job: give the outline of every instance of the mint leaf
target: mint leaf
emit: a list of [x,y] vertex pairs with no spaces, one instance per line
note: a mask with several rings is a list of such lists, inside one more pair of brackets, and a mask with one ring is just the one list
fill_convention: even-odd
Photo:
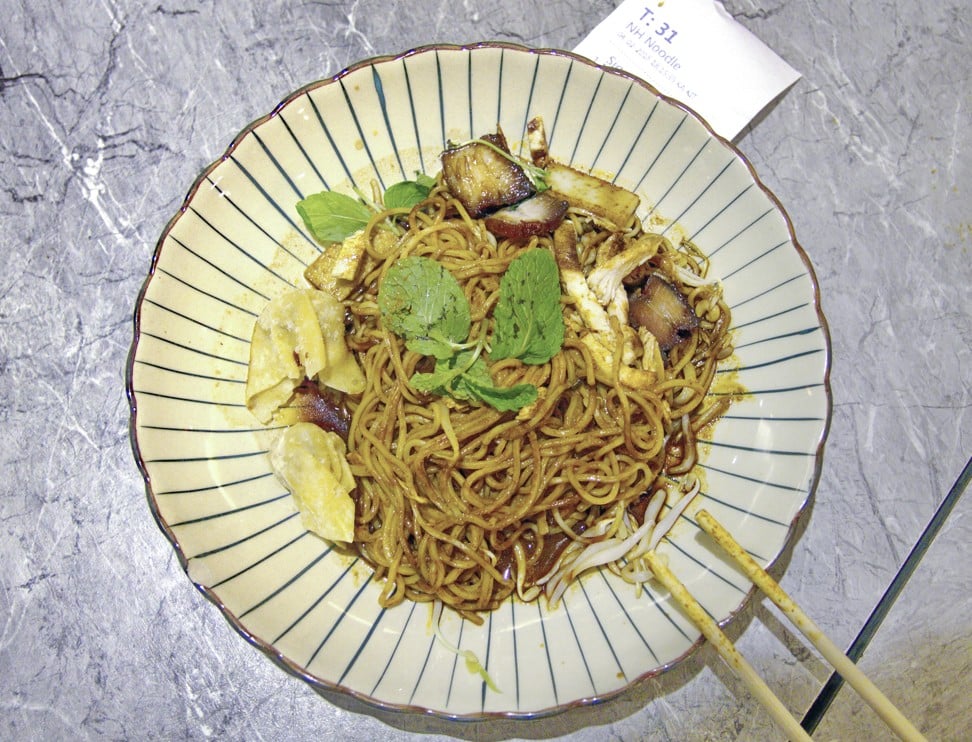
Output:
[[431,187],[423,182],[411,181],[402,181],[391,186],[384,192],[384,206],[389,209],[410,208],[421,202],[428,196]]
[[464,394],[479,400],[500,411],[515,411],[535,402],[538,397],[537,387],[531,384],[518,384],[510,387],[486,386],[469,381],[466,376],[458,378],[455,396],[462,398]]
[[500,283],[500,296],[493,314],[495,322],[491,355],[493,359],[516,358],[528,364],[542,364],[551,359],[560,349],[564,340],[564,326],[560,298],[560,279],[555,259],[547,249],[533,248],[524,252],[511,262]]
[[339,242],[365,227],[374,213],[368,206],[347,195],[331,191],[325,191],[308,196],[296,204],[297,211],[306,226],[316,239],[323,243]]
[[[442,395],[456,396],[455,391],[455,381],[477,363],[481,362],[485,365],[481,358],[477,358],[477,349],[465,349],[454,353],[449,358],[438,358],[433,373],[414,373],[409,382],[415,390]],[[468,400],[470,397],[461,397]]]
[[526,383],[505,387],[496,386],[491,377],[485,360],[480,357],[466,372],[455,379],[452,395],[458,398],[485,402],[500,411],[508,411],[517,410],[535,401],[538,397],[538,391],[536,386]]
[[[467,343],[471,322],[469,303],[456,279],[436,260],[419,256],[409,256],[396,261],[388,270],[378,290],[378,305],[385,326],[403,339],[409,350],[437,358],[433,372],[412,374],[409,384],[418,391],[488,404],[501,411],[517,410],[535,401],[539,394],[533,384],[519,384],[509,387],[499,387],[493,382],[487,362],[482,356],[482,343]],[[513,273],[513,283],[519,285],[519,272],[533,273],[539,264],[543,285],[549,283],[550,266],[545,265],[543,257],[520,257],[512,262],[520,266]],[[559,320],[559,278],[555,262],[552,266],[557,316]],[[560,338],[551,355],[559,348],[563,338],[563,327],[560,319]],[[525,288],[515,288],[510,291],[532,291],[537,288],[531,283]],[[544,318],[543,327],[552,324],[551,318]],[[544,250],[535,250],[541,254],[553,258]]]
[[457,281],[443,266],[433,259],[419,256],[411,256],[400,259],[390,267],[378,289],[378,305],[384,322],[390,330],[404,339],[410,350],[443,359],[450,357],[454,352],[453,345],[466,342],[471,325],[469,303]]
[[423,355],[432,356],[438,359],[446,360],[452,357],[456,351],[456,345],[451,341],[437,336],[437,332],[429,336],[413,337],[406,340],[406,347],[414,352]]
[[409,383],[418,391],[453,397],[457,399],[486,403],[501,411],[517,410],[535,401],[538,396],[538,389],[532,384],[519,384],[509,387],[499,387],[492,381],[487,362],[472,349],[459,351],[450,359],[437,361],[435,369],[432,373],[417,373],[412,376]]

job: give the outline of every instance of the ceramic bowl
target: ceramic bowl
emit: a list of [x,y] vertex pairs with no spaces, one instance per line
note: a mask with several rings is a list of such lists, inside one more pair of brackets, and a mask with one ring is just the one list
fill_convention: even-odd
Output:
[[[725,622],[744,604],[752,586],[708,543],[691,516],[701,506],[713,513],[764,566],[778,558],[815,487],[830,414],[829,341],[814,275],[785,212],[740,153],[689,110],[637,79],[565,52],[493,43],[465,47],[435,46],[366,61],[293,93],[269,114],[249,125],[192,186],[184,204],[162,234],[135,313],[136,330],[128,371],[134,452],[146,482],[150,507],[190,578],[243,636],[279,665],[316,686],[345,692],[377,706],[465,719],[494,716],[529,718],[610,697],[680,661],[700,642],[699,632],[656,584],[640,593],[606,572],[593,571],[571,588],[558,608],[509,600],[477,625],[411,602],[383,610],[368,566],[338,554],[302,527],[291,498],[271,472],[266,454],[272,435],[247,412],[243,398],[252,325],[268,299],[302,281],[302,271],[320,250],[301,224],[294,203],[311,192],[391,183],[438,170],[438,156],[447,141],[466,140],[501,127],[513,146],[520,146],[529,118],[542,114],[555,159],[609,176],[642,197],[642,215],[660,231],[684,234],[709,255],[733,313],[736,353],[724,369],[750,391],[702,442],[703,490],[660,547],[674,571],[713,617]],[[493,690],[448,645],[473,652],[499,690]]]

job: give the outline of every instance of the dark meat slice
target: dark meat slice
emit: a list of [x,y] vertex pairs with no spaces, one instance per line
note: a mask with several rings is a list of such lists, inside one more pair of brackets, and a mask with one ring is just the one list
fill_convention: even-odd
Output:
[[314,423],[325,431],[334,432],[346,441],[349,433],[350,421],[350,414],[347,408],[335,393],[331,390],[324,390],[316,383],[306,379],[296,388],[292,405],[297,411],[298,419],[303,422]]
[[[461,146],[445,150],[441,156],[443,178],[449,190],[463,205],[472,217],[477,218],[498,208],[522,201],[534,193],[534,187],[520,165],[481,141],[475,141]],[[500,133],[481,137],[508,153],[505,137]]]
[[503,238],[520,239],[552,232],[562,221],[568,207],[568,203],[548,192],[543,192],[514,205],[502,208],[485,218],[485,226],[493,234]]
[[629,322],[634,328],[644,327],[655,336],[662,351],[667,352],[690,336],[698,326],[698,318],[684,296],[673,285],[654,274],[645,283],[640,293],[631,297],[629,303]]

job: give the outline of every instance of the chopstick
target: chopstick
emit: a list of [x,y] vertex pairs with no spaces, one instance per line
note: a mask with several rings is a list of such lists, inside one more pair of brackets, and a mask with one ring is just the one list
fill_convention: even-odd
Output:
[[653,574],[673,596],[730,667],[744,683],[754,696],[770,714],[791,740],[812,740],[808,734],[735,647],[731,641],[722,631],[717,624],[672,572],[655,551],[649,551],[644,556]]
[[[743,570],[748,578],[781,609],[794,625],[820,652],[823,656],[875,711],[901,740],[914,741],[926,739],[873,683],[818,627],[767,572],[752,559],[725,528],[707,510],[699,510],[696,519],[701,528],[723,548]],[[664,580],[655,572],[656,577],[664,584]]]

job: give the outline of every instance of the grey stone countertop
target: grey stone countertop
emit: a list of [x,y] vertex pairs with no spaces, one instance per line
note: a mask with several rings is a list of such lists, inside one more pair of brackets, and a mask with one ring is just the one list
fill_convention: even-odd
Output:
[[[187,578],[151,515],[130,445],[124,372],[133,333],[133,309],[158,237],[198,173],[221,153],[240,130],[304,83],[330,76],[358,59],[433,43],[503,39],[535,47],[572,48],[617,5],[610,0],[497,0],[491,3],[360,0],[356,2],[6,0],[0,22],[0,449],[0,739],[406,739],[420,734],[468,738],[768,740],[781,738],[769,717],[708,645],[673,670],[605,703],[538,720],[455,724],[424,717],[377,712],[344,698],[323,698],[242,640]],[[783,585],[840,647],[850,646],[967,464],[972,446],[972,18],[968,0],[831,3],[731,0],[726,9],[801,73],[803,78],[736,140],[765,183],[782,201],[815,268],[832,337],[833,417],[816,498],[779,573]],[[972,576],[968,498],[959,501],[861,659],[862,666],[930,739],[972,738]],[[831,671],[766,599],[754,599],[729,628],[743,653],[798,718],[810,707]],[[844,688],[814,734],[819,739],[887,739],[892,737],[874,713]]]

